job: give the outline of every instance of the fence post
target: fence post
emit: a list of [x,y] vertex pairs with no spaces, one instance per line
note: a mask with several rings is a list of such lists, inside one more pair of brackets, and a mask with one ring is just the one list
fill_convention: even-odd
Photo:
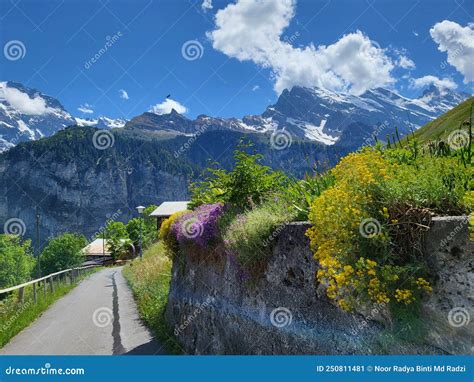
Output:
[[37,294],[36,283],[33,283],[33,298],[35,305],[37,302]]
[[51,276],[49,279],[51,292],[54,293],[54,276]]
[[23,287],[19,289],[18,300],[20,304],[23,304],[24,298],[24,287]]
[[47,291],[47,283],[45,278],[43,281],[44,298],[45,297],[46,299]]

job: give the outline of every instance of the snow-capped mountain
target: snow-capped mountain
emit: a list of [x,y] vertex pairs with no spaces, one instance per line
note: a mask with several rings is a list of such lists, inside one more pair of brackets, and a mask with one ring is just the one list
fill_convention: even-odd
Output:
[[10,82],[0,82],[0,152],[13,146],[22,141],[35,140],[43,137],[52,135],[62,128],[75,123],[74,119],[64,108],[59,101],[42,93],[37,90],[28,88],[18,83]]
[[423,93],[415,102],[421,103],[426,107],[430,108],[434,113],[441,114],[453,108],[453,105],[457,105],[470,96],[466,93],[459,93],[431,85],[423,91]]
[[100,129],[105,129],[120,128],[124,127],[127,121],[123,119],[113,119],[106,117],[102,116],[95,119],[86,119],[75,117],[76,124],[79,126],[85,126],[94,127]]
[[393,134],[397,127],[400,136],[418,128],[457,105],[470,96],[465,93],[458,93],[433,87],[427,88],[421,97],[414,99],[408,99],[392,91],[382,88],[370,90],[359,96],[338,93],[318,88],[313,89],[296,86],[289,90],[284,90],[275,104],[270,106],[260,115],[252,115],[239,119],[214,118],[203,115],[192,121],[173,110],[170,114],[158,115],[147,112],[127,122],[126,127],[158,131],[174,132],[178,134],[193,134],[200,131],[222,129],[268,133],[285,130],[295,139],[315,141],[328,145],[334,145],[341,139],[346,147],[353,137],[352,147],[356,147],[373,142],[374,135],[383,140],[387,134]]
[[53,135],[58,131],[68,126],[74,125],[87,126],[103,129],[120,128],[125,126],[126,121],[122,119],[113,119],[106,117],[100,117],[96,119],[88,119],[74,118],[62,105],[58,100],[43,93],[37,90],[26,87],[21,84],[12,82],[0,82],[0,152],[4,151],[20,142],[34,140]]
[[263,133],[267,134],[284,130],[291,135],[293,139],[314,141],[327,145],[340,145],[353,148],[372,143],[374,135],[382,140],[397,129],[400,135],[409,133],[454,107],[467,98],[469,94],[433,87],[427,88],[419,98],[409,99],[389,90],[381,88],[370,90],[359,96],[337,93],[319,88],[307,88],[296,86],[289,90],[284,90],[275,104],[270,106],[261,115],[250,115],[241,119],[233,118],[219,118],[201,115],[194,119],[189,119],[173,110],[168,114],[159,115],[149,112],[144,113],[128,121],[103,117],[92,119],[74,118],[64,108],[59,101],[38,91],[13,82],[0,82],[0,152],[22,141],[34,140],[55,134],[59,130],[70,125],[88,126],[101,129],[122,128],[130,128],[168,135],[190,135],[215,130],[227,130]]

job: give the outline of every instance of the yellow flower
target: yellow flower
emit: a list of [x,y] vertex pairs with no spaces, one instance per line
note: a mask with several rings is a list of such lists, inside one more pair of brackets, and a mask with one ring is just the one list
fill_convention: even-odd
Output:
[[406,289],[396,289],[395,296],[396,300],[399,302],[401,302],[407,305],[412,303],[414,301],[412,292],[410,290]]

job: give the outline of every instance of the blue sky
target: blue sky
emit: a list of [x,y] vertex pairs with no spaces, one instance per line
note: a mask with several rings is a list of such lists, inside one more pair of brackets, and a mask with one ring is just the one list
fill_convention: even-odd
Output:
[[[473,31],[474,2],[466,0],[405,1],[401,0],[324,0],[320,1],[268,0],[209,1],[183,0],[170,1],[128,0],[115,1],[95,0],[42,1],[38,0],[2,0],[0,4],[0,40],[4,53],[0,58],[0,79],[20,82],[59,99],[70,113],[79,117],[95,117],[101,115],[117,118],[130,118],[154,107],[156,112],[165,111],[174,100],[190,118],[203,114],[226,117],[260,113],[275,100],[282,89],[296,84],[308,86],[324,86],[337,91],[348,91],[358,94],[371,87],[383,86],[393,88],[408,98],[420,94],[424,86],[434,81],[448,87],[472,93]],[[20,59],[11,59],[6,51],[12,41],[22,43]]]

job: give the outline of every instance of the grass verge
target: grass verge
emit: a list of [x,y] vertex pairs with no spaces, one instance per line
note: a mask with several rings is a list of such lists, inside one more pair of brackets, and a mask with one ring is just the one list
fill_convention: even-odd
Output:
[[155,336],[165,347],[168,353],[173,354],[182,354],[181,346],[175,337],[172,329],[165,320],[165,312],[169,290],[172,262],[165,254],[165,249],[162,242],[156,242],[149,247],[144,253],[143,260],[137,259],[132,262],[124,268],[123,273],[130,285],[137,303],[140,316],[143,321],[152,331]]
[[10,340],[34,321],[56,301],[65,295],[75,287],[77,286],[79,282],[101,268],[95,268],[88,271],[78,278],[78,281],[72,284],[68,282],[63,282],[55,283],[55,287],[54,292],[51,292],[48,285],[46,296],[44,295],[42,287],[38,289],[36,305],[33,300],[33,291],[31,286],[26,288],[24,294],[24,304],[18,304],[18,294],[16,291],[6,298],[0,301],[0,348],[4,347]]

